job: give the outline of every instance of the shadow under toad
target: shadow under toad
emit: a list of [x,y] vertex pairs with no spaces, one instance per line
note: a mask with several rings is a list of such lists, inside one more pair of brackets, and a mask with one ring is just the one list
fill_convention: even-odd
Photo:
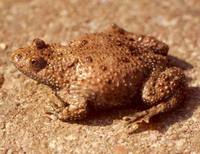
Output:
[[188,70],[193,68],[193,66],[187,62],[183,60],[173,56],[169,55],[168,54],[169,66],[175,66],[180,68],[184,70]]
[[[187,92],[187,97],[184,103],[180,106],[174,110],[169,112],[160,114],[155,116],[151,118],[150,123],[146,124],[147,123],[141,123],[139,129],[134,133],[138,133],[147,130],[158,130],[158,131],[163,133],[163,132],[167,131],[170,126],[177,122],[183,121],[191,117],[193,113],[193,112],[200,104],[200,87],[188,87]],[[131,115],[141,110],[141,106],[140,108],[139,105],[136,108],[131,106],[127,106],[127,107],[109,110],[101,111],[97,111],[91,112],[88,116],[88,118],[81,121],[71,122],[85,125],[96,126],[103,126],[110,125],[112,124],[114,120],[118,119],[118,120],[123,118],[124,116]],[[169,62],[170,66],[176,66],[181,68],[184,70],[193,69],[192,65],[182,60],[172,56],[169,56]],[[188,82],[192,80],[191,78],[187,78]]]

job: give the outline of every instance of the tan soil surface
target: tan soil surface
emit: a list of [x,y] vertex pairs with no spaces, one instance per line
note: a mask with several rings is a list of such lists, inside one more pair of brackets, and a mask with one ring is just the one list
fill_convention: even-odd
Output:
[[[151,1],[147,0],[87,0],[59,0],[55,1],[43,0],[0,0],[0,74],[2,74],[0,81],[3,85],[0,91],[0,153],[80,153],[84,154],[89,153],[114,153],[118,154],[153,153],[191,153],[195,154],[200,153],[200,55],[200,1],[196,0],[171,0],[165,1],[155,0]],[[155,117],[152,121],[150,125],[145,125],[137,132],[131,135],[127,135],[123,121],[119,118],[136,110],[128,109],[122,111],[114,110],[109,113],[101,113],[101,115],[92,117],[80,123],[65,123],[53,118],[51,119],[45,115],[44,110],[45,105],[52,101],[57,101],[50,89],[43,85],[40,85],[25,76],[16,69],[9,60],[9,55],[12,51],[29,43],[36,37],[40,37],[49,42],[60,42],[65,45],[69,40],[81,34],[88,32],[100,31],[111,23],[116,23],[120,26],[130,31],[152,35],[166,42],[170,47],[171,63],[184,69],[189,82],[188,97],[183,106],[172,112]]]

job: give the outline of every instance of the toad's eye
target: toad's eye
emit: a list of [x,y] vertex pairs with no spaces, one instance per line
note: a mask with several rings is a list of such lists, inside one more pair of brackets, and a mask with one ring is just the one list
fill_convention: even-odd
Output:
[[38,58],[34,58],[30,60],[30,64],[32,68],[36,71],[40,71],[42,69],[46,67],[47,63],[47,62],[44,58],[40,57]]

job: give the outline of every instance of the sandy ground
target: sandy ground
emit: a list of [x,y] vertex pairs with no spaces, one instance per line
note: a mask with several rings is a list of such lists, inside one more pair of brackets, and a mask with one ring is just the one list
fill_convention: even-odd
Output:
[[[59,0],[55,1],[51,0],[0,0],[0,72],[4,77],[4,83],[2,76],[0,83],[3,83],[0,93],[0,153],[83,153],[100,153],[132,154],[139,153],[188,153],[195,154],[200,153],[200,55],[200,1],[196,0],[170,0],[166,1],[154,0],[151,1],[147,0],[92,0],[88,1],[84,0]],[[188,95],[185,105],[172,112],[158,116],[152,120],[150,125],[144,125],[142,129],[131,135],[127,135],[123,122],[120,117],[135,111],[131,109],[123,110],[125,111],[114,110],[108,113],[105,112],[98,116],[94,116],[80,123],[65,123],[55,119],[51,119],[46,116],[44,112],[44,108],[46,104],[52,101],[57,101],[50,89],[43,85],[39,85],[34,81],[21,74],[12,64],[9,59],[9,54],[15,49],[29,43],[36,37],[40,37],[49,42],[60,42],[64,44],[69,40],[81,34],[88,32],[100,31],[108,25],[114,22],[128,30],[134,32],[152,35],[168,43],[170,47],[171,62],[176,65],[184,69],[187,76],[189,84]]]

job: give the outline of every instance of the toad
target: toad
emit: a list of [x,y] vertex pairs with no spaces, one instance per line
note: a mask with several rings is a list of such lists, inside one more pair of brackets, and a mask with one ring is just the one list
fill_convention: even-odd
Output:
[[145,110],[123,118],[130,125],[135,123],[148,122],[151,117],[160,113],[168,111],[175,108],[182,103],[185,95],[185,77],[183,71],[177,67],[170,67],[168,63],[168,45],[158,40],[154,37],[128,32],[116,25],[113,25],[102,32],[87,34],[81,36],[71,41],[66,45],[62,45],[54,43],[48,43],[38,38],[34,39],[31,45],[23,48],[20,48],[13,52],[11,57],[13,62],[17,69],[29,77],[37,81],[50,87],[55,94],[59,98],[60,103],[52,105],[52,113],[58,117],[61,121],[78,120],[83,119],[87,117],[91,110],[102,110],[131,105],[134,108],[140,99],[139,104],[146,106]]

